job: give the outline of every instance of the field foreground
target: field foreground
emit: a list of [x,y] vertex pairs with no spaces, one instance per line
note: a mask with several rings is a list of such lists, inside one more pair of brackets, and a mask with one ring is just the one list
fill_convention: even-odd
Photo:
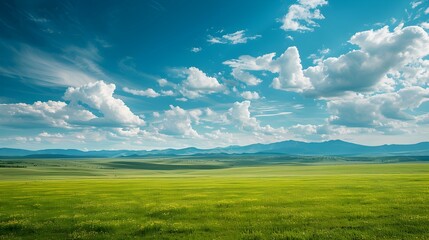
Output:
[[[239,167],[233,169],[185,170],[169,171],[142,170],[139,178],[134,169],[129,178],[123,172],[119,179],[112,175],[98,176],[93,178],[70,176],[54,179],[44,179],[39,175],[16,179],[3,177],[0,183],[0,239],[231,239],[429,239],[429,165],[422,163],[406,163],[402,164],[374,164],[303,166],[286,165]],[[31,169],[4,169],[0,171],[5,176],[7,171],[30,171]]]

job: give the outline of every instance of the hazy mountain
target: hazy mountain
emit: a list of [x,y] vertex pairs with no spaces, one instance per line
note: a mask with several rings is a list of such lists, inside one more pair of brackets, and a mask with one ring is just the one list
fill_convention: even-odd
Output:
[[267,144],[255,144],[244,146],[231,146],[223,148],[201,149],[191,147],[182,149],[170,149],[146,151],[130,150],[112,150],[90,151],[83,151],[72,149],[50,149],[33,151],[20,149],[0,148],[0,156],[7,157],[40,156],[54,155],[63,156],[86,157],[137,157],[163,155],[182,155],[213,154],[282,154],[287,155],[326,156],[429,156],[429,142],[424,142],[416,144],[400,145],[367,146],[336,140],[322,142],[310,142],[310,143],[295,141],[286,141]]

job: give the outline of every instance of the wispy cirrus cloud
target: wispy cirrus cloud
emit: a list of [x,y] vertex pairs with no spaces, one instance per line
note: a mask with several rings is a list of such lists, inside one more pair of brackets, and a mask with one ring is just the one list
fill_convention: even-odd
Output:
[[410,4],[412,8],[413,9],[417,8],[419,6],[424,2],[422,1],[414,1],[410,3]]
[[139,90],[131,89],[127,87],[124,87],[123,90],[124,91],[133,95],[154,98],[161,96],[162,95],[151,88],[149,88],[145,90]]
[[99,57],[95,50],[82,49],[78,48],[69,48],[70,54],[58,55],[47,53],[26,45],[19,45],[21,46],[4,48],[11,56],[12,62],[7,65],[0,66],[0,75],[20,79],[33,84],[44,86],[61,86],[65,87],[72,86],[76,87],[85,84],[96,81],[101,78],[106,78],[106,76],[98,65]]
[[209,43],[216,44],[231,44],[233,45],[238,44],[242,44],[246,43],[250,40],[254,40],[261,37],[261,35],[257,35],[249,36],[246,35],[246,30],[240,30],[233,33],[227,34],[217,37],[209,35],[207,40]]
[[266,114],[260,114],[254,116],[256,117],[272,117],[276,116],[289,115],[293,113],[291,112],[280,112],[276,113]]

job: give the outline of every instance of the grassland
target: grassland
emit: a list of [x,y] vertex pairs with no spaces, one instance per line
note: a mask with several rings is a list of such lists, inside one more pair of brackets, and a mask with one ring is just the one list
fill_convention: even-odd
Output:
[[0,239],[429,239],[429,164],[423,162],[385,163],[356,159],[352,161],[341,159],[290,159],[255,157],[244,157],[237,159],[167,158],[147,159],[0,159]]

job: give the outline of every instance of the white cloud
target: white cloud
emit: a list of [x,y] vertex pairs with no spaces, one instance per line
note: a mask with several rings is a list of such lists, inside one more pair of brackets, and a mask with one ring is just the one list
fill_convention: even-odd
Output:
[[240,94],[244,99],[249,100],[256,100],[260,98],[259,94],[256,92],[248,91],[244,91],[244,92]]
[[[361,48],[349,52],[338,57],[317,60],[317,65],[303,70],[297,47],[289,47],[277,60],[274,53],[267,54],[259,57],[242,56],[235,60],[224,61],[224,64],[231,66],[233,71],[267,71],[280,74],[273,81],[271,86],[276,89],[304,93],[311,96],[322,97],[329,97],[343,95],[352,92],[367,92],[394,87],[388,75],[400,71],[404,71],[407,65],[423,65],[421,60],[429,54],[429,38],[428,33],[418,26],[401,27],[401,25],[390,32],[387,26],[377,30],[372,30],[356,33],[349,42]],[[412,79],[406,79],[403,81],[412,81]]]
[[7,126],[23,128],[52,127],[69,128],[74,124],[80,124],[96,118],[95,115],[79,106],[71,106],[64,102],[58,101],[50,101],[44,102],[38,101],[32,104],[19,103],[15,104],[0,104],[0,122],[2,126]]
[[99,54],[99,49],[92,45],[87,46],[89,47],[83,48],[72,46],[68,47],[63,50],[66,54],[62,57],[66,59],[72,64],[69,64],[73,66],[77,66],[85,72],[92,73],[98,76],[98,77],[107,78],[100,66],[97,64],[103,59]]
[[88,83],[97,81],[97,77],[102,77],[101,71],[94,61],[93,56],[87,57],[91,54],[87,52],[86,54],[77,59],[73,58],[64,58],[68,61],[61,61],[54,56],[27,46],[22,46],[20,50],[14,49],[11,50],[14,55],[13,61],[15,65],[8,67],[0,67],[0,74],[9,77],[24,79],[38,85],[45,86],[79,86]]
[[332,57],[324,60],[314,67],[310,67],[304,71],[304,75],[310,79],[315,91],[315,95],[327,96],[340,95],[350,91],[357,92],[367,92],[373,90],[388,73],[396,70],[429,54],[429,36],[423,29],[417,26],[412,26],[403,28],[400,26],[390,32],[387,26],[377,30],[371,30],[357,33],[351,38],[350,43],[357,45],[361,49],[351,51],[337,58]]
[[163,87],[168,85],[168,81],[165,79],[158,79],[157,81],[160,86]]
[[229,120],[228,120],[226,115],[225,114],[216,112],[209,108],[205,108],[202,112],[203,112],[203,117],[202,115],[201,121],[203,121],[213,123],[222,124],[224,125],[229,123]]
[[304,109],[304,105],[300,104],[296,104],[292,106],[294,109],[299,110]]
[[65,137],[66,137],[64,134],[60,133],[49,133],[45,131],[41,133],[36,138],[36,139],[40,139],[40,141],[45,141],[50,143],[54,143],[54,144],[63,142]]
[[313,135],[317,134],[320,127],[319,125],[305,124],[298,124],[289,128],[289,132],[290,131],[299,136],[305,135],[303,136]]
[[425,14],[429,14],[429,6],[424,12]]
[[242,70],[238,68],[234,68],[231,73],[232,76],[236,79],[240,81],[245,83],[250,86],[254,86],[259,85],[262,81],[262,80],[249,73]]
[[124,91],[131,94],[139,96],[149,97],[151,98],[155,98],[160,96],[160,94],[151,88],[149,88],[145,90],[138,90],[130,89],[126,87],[124,87],[123,90]]
[[417,117],[417,123],[422,124],[429,124],[429,113],[425,114],[424,114]]
[[173,96],[176,94],[171,90],[161,90],[161,94],[164,96]]
[[133,137],[137,136],[141,133],[141,129],[137,127],[133,127],[135,128],[115,128],[114,130],[118,135],[126,137]]
[[197,53],[201,51],[203,49],[200,47],[193,47],[191,50],[191,52]]
[[389,130],[402,122],[412,121],[417,119],[416,116],[409,114],[408,111],[416,109],[424,102],[429,100],[429,89],[413,86],[415,87],[406,87],[396,92],[376,94],[370,96],[358,95],[342,99],[329,100],[328,105],[328,109],[333,115],[329,118],[330,123],[334,124],[343,125],[349,127],[363,127]]
[[258,136],[271,135],[280,137],[284,137],[287,132],[283,127],[279,128],[274,128],[269,125],[261,126],[259,121],[254,117],[252,117],[249,109],[251,102],[246,100],[242,102],[235,102],[232,107],[228,110],[227,115],[228,119],[235,125],[240,129],[245,131],[249,131]]
[[114,97],[113,94],[116,87],[115,84],[107,84],[101,80],[96,82],[87,84],[79,87],[68,87],[63,99],[71,101],[71,104],[76,104],[83,103],[94,109],[99,110],[104,117],[96,119],[99,121],[104,121],[105,124],[110,124],[133,125],[137,126],[144,125],[144,121],[132,113],[128,106],[120,99]]
[[177,85],[171,82],[166,79],[162,78],[163,79],[157,79],[157,81],[160,87],[167,87],[176,88]]
[[240,30],[235,32],[234,33],[226,34],[220,37],[214,37],[209,35],[209,37],[207,41],[213,44],[234,44],[232,45],[246,43],[250,40],[253,40],[261,37],[260,35],[248,36],[246,36],[246,31],[244,30]]
[[260,71],[263,70],[271,70],[271,64],[276,54],[274,53],[270,53],[254,58],[256,57],[248,56],[250,55],[245,55],[241,56],[237,59],[229,60],[222,63],[233,68],[236,68],[242,70]]
[[313,31],[315,27],[320,26],[314,21],[324,19],[324,17],[318,8],[329,3],[325,0],[299,0],[297,4],[294,4],[289,7],[288,12],[282,19],[282,24],[281,28],[286,31],[298,31],[302,32],[307,31]]
[[400,86],[410,87],[411,86],[418,86],[425,87],[429,85],[429,60],[420,59],[416,61],[406,65],[400,68],[396,71],[391,71],[388,76],[389,80]]
[[255,115],[255,117],[271,117],[276,116],[289,115],[293,113],[291,112],[276,112],[278,113],[262,114]]
[[201,111],[187,111],[177,106],[170,105],[170,109],[166,111],[163,115],[162,122],[159,127],[160,132],[169,135],[184,137],[190,137],[199,138],[200,136],[194,128],[193,130],[192,123],[194,121],[198,122]]
[[236,123],[238,127],[242,128],[248,128],[251,130],[256,130],[260,128],[259,122],[258,122],[256,118],[252,117],[249,109],[250,105],[250,101],[245,101],[241,102],[235,102],[232,107],[228,110],[228,114],[232,120]]
[[209,35],[207,40],[209,43],[216,44],[224,44],[224,42],[222,42],[221,38],[210,36],[212,35]]
[[180,90],[183,96],[187,97],[192,99],[200,97],[205,94],[210,94],[223,91],[226,88],[221,84],[220,84],[216,78],[207,76],[204,72],[199,69],[195,67],[189,67],[185,72],[187,78],[181,83]]
[[421,1],[414,1],[410,3],[412,8],[413,9],[414,9],[419,6],[424,2]]
[[271,86],[275,89],[283,90],[288,91],[301,92],[306,91],[312,88],[309,78],[305,77],[303,73],[301,62],[298,50],[296,47],[290,47],[278,58],[272,62],[272,72],[279,73],[279,77],[274,78]]
[[422,22],[420,25],[421,27],[425,29],[429,29],[429,22]]
[[323,55],[329,54],[331,50],[329,48],[325,48],[325,49],[318,50],[319,53]]
[[29,20],[34,22],[36,23],[40,23],[42,24],[47,23],[50,21],[47,19],[42,17],[38,17],[34,15],[30,14],[27,15],[29,16],[27,16]]
[[[300,135],[310,135],[316,131],[326,137],[330,135],[341,136],[341,132],[350,136],[354,134],[367,134],[374,132],[391,134],[408,133],[415,131],[418,122],[427,119],[422,115],[415,115],[414,111],[424,102],[428,100],[429,73],[428,69],[429,61],[424,59],[429,55],[429,38],[428,33],[418,26],[407,26],[400,25],[391,31],[387,26],[380,29],[360,32],[353,35],[349,42],[359,47],[338,57],[331,57],[326,59],[322,56],[316,63],[317,65],[303,70],[297,48],[292,46],[281,56],[276,59],[274,53],[268,54],[258,57],[242,56],[237,59],[223,62],[234,70],[247,71],[266,71],[279,74],[272,83],[272,87],[288,91],[300,92],[307,96],[326,99],[328,107],[328,112],[332,114],[327,121],[327,125],[302,125],[291,128],[291,132],[306,128],[308,133]],[[247,103],[235,103],[235,108],[231,108],[229,115],[233,116],[234,109],[241,118],[233,118],[236,122],[243,122],[243,127],[257,129],[259,124],[255,122],[256,118],[251,118]],[[329,53],[328,49],[320,50],[319,54],[324,55]],[[262,114],[255,117],[265,116]]]
[[311,88],[310,79],[304,76],[300,58],[298,51],[296,47],[289,47],[281,56],[274,60],[275,53],[271,53],[256,57],[246,56],[241,56],[237,59],[225,61],[224,64],[228,65],[233,68],[232,75],[239,80],[245,82],[249,85],[255,85],[261,81],[252,75],[243,70],[254,71],[268,71],[274,73],[278,73],[278,77],[274,78],[271,86],[276,89],[299,92],[306,91]]

